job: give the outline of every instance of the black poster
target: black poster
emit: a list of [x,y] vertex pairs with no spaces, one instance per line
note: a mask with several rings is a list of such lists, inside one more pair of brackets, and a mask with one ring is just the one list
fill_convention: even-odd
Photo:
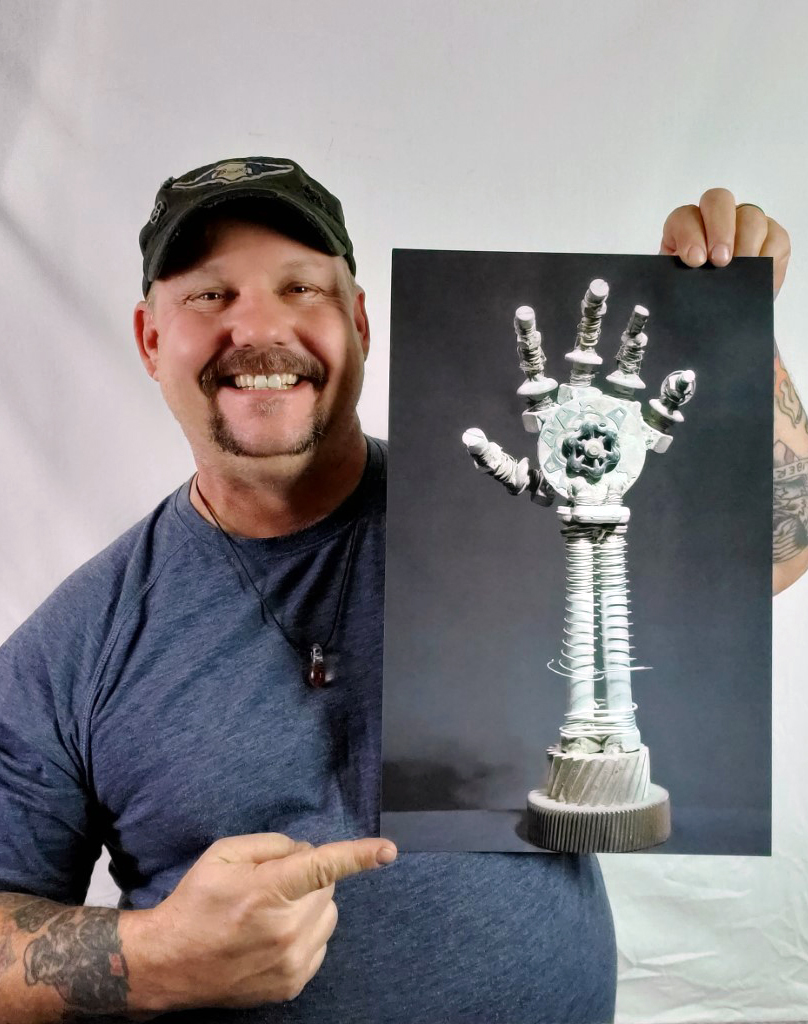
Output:
[[521,373],[512,320],[517,306],[533,306],[547,359],[546,374],[566,383],[584,294],[592,279],[604,279],[610,290],[597,352],[603,359],[596,386],[614,369],[619,343],[635,304],[649,309],[648,343],[641,371],[644,408],[672,370],[695,370],[696,391],[666,453],[648,452],[641,476],[624,497],[632,513],[627,534],[633,653],[632,689],[642,741],[650,747],[652,781],[670,791],[672,834],[659,853],[770,854],[771,780],[772,272],[769,259],[736,259],[727,267],[692,270],[670,257],[397,250],[393,259],[388,536],[384,682],[382,832],[405,849],[531,851],[521,826],[527,793],[546,784],[548,748],[557,742],[567,702],[566,680],[547,667],[559,661],[565,610],[565,557],[557,508],[534,505],[527,494],[512,497],[493,478],[477,472],[460,438],[468,427],[478,427],[516,458],[536,461],[537,436],[522,429]]

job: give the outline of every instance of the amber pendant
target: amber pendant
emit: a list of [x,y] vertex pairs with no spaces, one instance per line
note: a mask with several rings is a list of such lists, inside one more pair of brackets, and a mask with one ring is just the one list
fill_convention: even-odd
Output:
[[312,644],[310,651],[310,659],[307,674],[307,681],[310,686],[314,688],[321,688],[327,685],[326,674],[322,646],[319,644]]

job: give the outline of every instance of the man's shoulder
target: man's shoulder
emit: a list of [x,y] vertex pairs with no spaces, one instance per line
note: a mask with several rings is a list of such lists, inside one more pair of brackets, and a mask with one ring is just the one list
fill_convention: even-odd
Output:
[[366,439],[368,447],[368,460],[365,482],[365,500],[368,505],[379,505],[383,511],[386,504],[386,494],[388,451],[388,444],[386,440],[366,435]]
[[191,538],[176,510],[177,497],[187,483],[160,502],[154,509],[71,574],[55,592],[53,597],[64,588],[71,590],[93,590],[100,586],[105,589],[109,586],[117,587],[127,579],[134,586],[139,581],[146,586],[151,577],[162,568],[166,561],[176,554]]
[[99,641],[111,622],[126,611],[151,584],[164,568],[191,539],[175,509],[176,500],[181,488],[162,501],[156,508],[69,575],[15,632],[9,642],[24,633],[29,640],[67,633]]

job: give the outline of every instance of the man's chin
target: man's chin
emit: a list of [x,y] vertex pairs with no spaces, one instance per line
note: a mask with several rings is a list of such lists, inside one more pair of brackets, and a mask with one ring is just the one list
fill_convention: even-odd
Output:
[[210,420],[210,438],[220,451],[227,454],[248,458],[288,457],[301,456],[313,452],[324,438],[326,433],[324,424],[316,420],[298,432],[291,432],[285,436],[251,438],[238,436],[220,413],[215,413]]

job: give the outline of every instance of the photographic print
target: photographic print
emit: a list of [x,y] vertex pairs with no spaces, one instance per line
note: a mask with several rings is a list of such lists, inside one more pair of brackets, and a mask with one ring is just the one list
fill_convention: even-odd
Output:
[[[661,853],[770,854],[771,788],[772,307],[770,259],[737,259],[728,268],[692,271],[670,257],[398,250],[394,251],[391,338],[390,462],[385,635],[382,832],[409,850],[652,849]],[[624,835],[590,838],[603,807],[633,810]],[[579,802],[595,810],[584,826],[568,824],[570,806]],[[554,804],[543,808],[549,780]]]

